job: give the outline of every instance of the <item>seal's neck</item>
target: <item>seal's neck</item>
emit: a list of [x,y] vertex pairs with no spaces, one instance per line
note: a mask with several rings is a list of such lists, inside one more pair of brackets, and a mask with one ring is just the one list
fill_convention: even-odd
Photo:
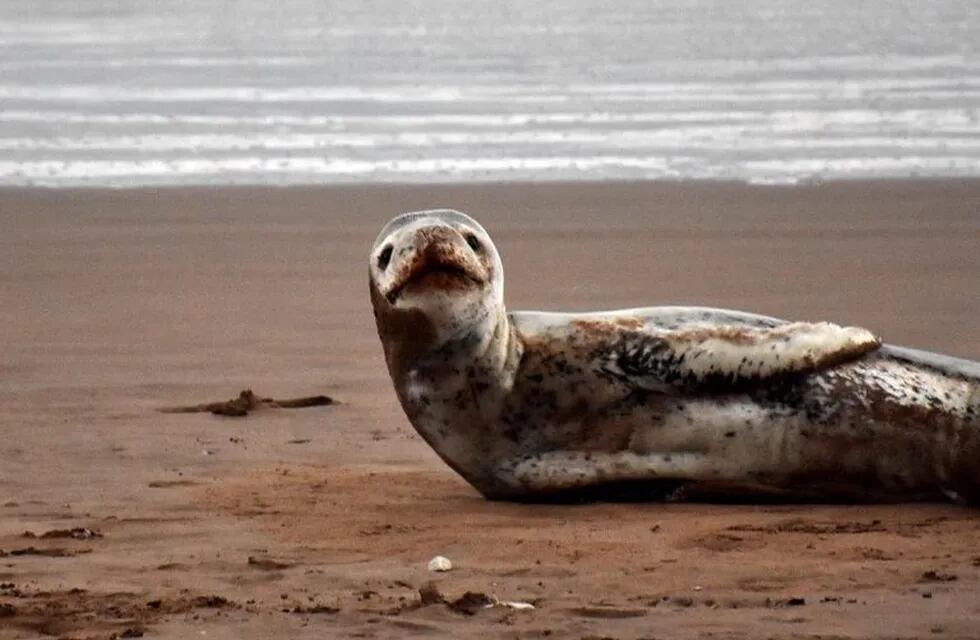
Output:
[[485,494],[493,489],[493,461],[488,452],[499,449],[499,436],[495,428],[512,387],[524,349],[509,316],[502,305],[498,309],[457,337],[415,359],[395,380],[399,399],[411,423],[443,460]]
[[476,395],[510,390],[523,351],[510,318],[504,307],[500,305],[481,319],[441,345],[419,356],[415,362],[407,368],[405,374],[439,378],[442,385],[454,386],[445,377],[463,378],[473,387]]

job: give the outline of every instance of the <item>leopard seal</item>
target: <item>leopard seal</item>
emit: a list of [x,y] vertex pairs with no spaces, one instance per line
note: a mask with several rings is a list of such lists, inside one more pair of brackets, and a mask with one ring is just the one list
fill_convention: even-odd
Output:
[[400,402],[414,428],[445,462],[487,498],[523,501],[623,481],[674,481],[686,487],[852,501],[900,501],[945,498],[974,502],[980,500],[980,363],[886,345],[868,330],[825,323],[794,322],[732,310],[675,306],[586,313],[507,312],[503,302],[504,278],[500,256],[486,231],[472,218],[451,209],[400,214],[381,230],[370,253],[370,293],[387,366]]

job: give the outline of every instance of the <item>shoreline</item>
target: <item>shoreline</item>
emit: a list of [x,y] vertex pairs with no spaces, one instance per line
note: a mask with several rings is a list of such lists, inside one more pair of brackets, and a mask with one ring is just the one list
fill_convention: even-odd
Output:
[[580,178],[558,179],[503,179],[431,181],[346,181],[323,183],[314,182],[289,184],[259,183],[237,183],[189,184],[169,183],[157,185],[140,184],[134,185],[10,185],[0,184],[0,193],[26,191],[107,191],[182,190],[199,191],[222,190],[265,190],[358,189],[389,188],[403,189],[424,188],[489,188],[505,186],[534,187],[550,187],[584,185],[627,186],[646,185],[695,186],[725,186],[755,188],[795,189],[845,185],[910,183],[929,184],[942,182],[961,183],[980,182],[980,175],[914,175],[916,176],[838,177],[799,180],[792,182],[766,182],[727,178],[670,177],[654,178]]

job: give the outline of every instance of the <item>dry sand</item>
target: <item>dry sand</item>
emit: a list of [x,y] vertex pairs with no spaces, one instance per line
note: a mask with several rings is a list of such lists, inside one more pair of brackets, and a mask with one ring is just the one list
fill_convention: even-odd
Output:
[[[512,308],[585,309],[696,302],[804,319],[827,319],[869,326],[890,341],[980,359],[980,181],[904,181],[787,188],[708,184],[661,184],[93,191],[0,191],[0,638],[138,636],[157,638],[492,637],[528,638],[849,637],[980,637],[980,518],[975,510],[948,505],[810,506],[611,504],[544,506],[487,503],[443,465],[414,433],[401,413],[384,370],[367,297],[366,255],[377,229],[394,213],[413,208],[453,206],[476,215],[494,235],[507,267],[507,302]],[[290,410],[262,409],[244,418],[158,413],[160,407],[227,399],[246,387],[276,398],[327,393],[340,401],[334,406]],[[450,602],[469,591],[536,604],[535,611],[419,605],[419,589],[432,579]],[[450,557],[457,567],[449,574],[428,574],[425,563],[437,553]],[[73,528],[76,537],[41,537],[46,532]]]

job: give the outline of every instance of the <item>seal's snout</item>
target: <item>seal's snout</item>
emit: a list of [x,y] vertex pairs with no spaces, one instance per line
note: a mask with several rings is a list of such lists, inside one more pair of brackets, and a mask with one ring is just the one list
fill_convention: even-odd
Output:
[[385,246],[382,255],[387,254],[387,268],[391,273],[391,284],[385,295],[389,303],[394,304],[405,291],[410,289],[413,293],[420,294],[431,292],[451,293],[482,285],[487,281],[487,269],[477,251],[480,247],[480,241],[453,227],[439,224],[417,228],[401,239],[400,246],[391,245],[390,251]]

